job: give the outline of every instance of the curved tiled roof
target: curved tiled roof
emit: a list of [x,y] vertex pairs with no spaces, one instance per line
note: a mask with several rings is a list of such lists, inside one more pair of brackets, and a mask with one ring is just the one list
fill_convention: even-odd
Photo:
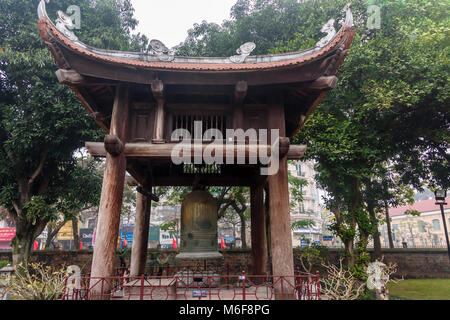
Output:
[[85,44],[75,39],[70,39],[56,28],[48,17],[45,11],[45,0],[41,0],[39,11],[40,18],[38,22],[38,27],[41,33],[41,37],[48,42],[54,41],[68,49],[93,59],[109,63],[155,70],[165,70],[218,72],[225,71],[232,72],[255,71],[294,67],[316,60],[343,46],[348,49],[351,43],[354,33],[353,28],[353,20],[350,9],[347,8],[347,18],[341,30],[323,47],[318,47],[293,53],[273,55],[257,56],[251,56],[247,57],[247,62],[241,63],[233,63],[227,58],[174,57],[172,62],[157,61],[157,55],[96,49]]
[[[415,210],[422,213],[436,211],[440,211],[440,207],[436,204],[436,200],[434,199],[429,199],[431,200],[418,201],[411,205],[407,205],[395,207],[389,209],[389,214],[391,217],[404,215],[406,210]],[[446,209],[450,209],[450,198],[446,198],[446,203],[449,203],[448,204],[444,206],[444,210]]]

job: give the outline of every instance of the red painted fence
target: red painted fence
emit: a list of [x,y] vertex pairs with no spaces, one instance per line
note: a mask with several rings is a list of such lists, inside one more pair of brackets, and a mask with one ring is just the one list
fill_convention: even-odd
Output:
[[319,274],[300,274],[292,276],[262,276],[248,275],[244,272],[239,275],[222,275],[187,271],[174,276],[148,277],[144,276],[138,277],[124,277],[96,278],[84,277],[78,278],[70,277],[66,282],[66,286],[62,300],[276,300],[321,300]]

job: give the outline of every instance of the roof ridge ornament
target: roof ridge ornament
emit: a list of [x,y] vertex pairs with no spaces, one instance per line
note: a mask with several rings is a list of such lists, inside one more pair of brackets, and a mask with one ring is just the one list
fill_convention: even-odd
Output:
[[[50,0],[41,0],[38,6],[38,10],[37,11],[39,19],[39,20],[43,20],[44,18],[48,18],[47,12],[46,11],[46,7],[45,3],[49,3]],[[50,20],[49,18],[48,20]]]
[[229,59],[234,63],[243,63],[246,59],[253,51],[256,47],[256,44],[252,42],[247,42],[240,46],[240,48],[236,51],[238,55],[234,56],[231,56]]
[[169,62],[173,61],[175,58],[175,51],[172,49],[167,48],[162,42],[156,39],[150,40],[150,44],[152,48],[153,53],[157,56],[160,61]]
[[353,14],[351,10],[351,3],[348,3],[343,9],[342,11],[346,13],[345,25],[346,25],[351,28],[352,27],[354,26],[354,21]]
[[56,28],[63,34],[72,41],[78,41],[78,38],[71,29],[73,29],[75,26],[72,21],[70,17],[60,10],[57,11],[58,17],[55,21],[56,23]]
[[[59,31],[65,36],[72,41],[78,41],[78,38],[72,30],[75,26],[72,20],[72,18],[59,9],[57,12],[58,17],[55,21],[56,23],[55,28]],[[39,20],[43,20],[44,18],[51,22],[46,11],[46,7],[45,3],[49,3],[51,0],[41,0],[38,7],[38,14]]]
[[[322,27],[321,32],[323,33],[327,33],[327,35],[323,38],[316,44],[316,48],[321,49],[328,45],[336,35],[337,33],[335,28],[334,27],[335,19],[331,19]],[[341,11],[346,13],[346,16],[344,21],[340,20],[339,23],[342,25],[350,27],[350,28],[354,26],[354,23],[353,14],[351,10],[351,3],[348,3]]]
[[327,33],[327,35],[319,41],[316,45],[316,47],[321,48],[325,47],[328,43],[329,44],[334,37],[337,33],[334,27],[335,19],[331,19],[322,27],[321,32],[323,33]]

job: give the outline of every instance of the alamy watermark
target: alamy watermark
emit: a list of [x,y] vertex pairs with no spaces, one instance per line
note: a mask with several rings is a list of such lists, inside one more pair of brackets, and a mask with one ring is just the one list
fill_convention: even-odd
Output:
[[[279,129],[262,129],[258,130],[249,128],[246,132],[242,129],[226,129],[225,137],[219,129],[209,129],[203,132],[203,121],[195,121],[193,135],[186,129],[178,129],[173,132],[171,136],[172,141],[181,140],[172,151],[171,155],[172,161],[175,165],[188,164],[195,164],[218,165],[225,164],[230,165],[239,164],[262,165],[261,171],[261,175],[274,175],[278,173],[279,167],[280,148],[279,143]],[[205,142],[211,142],[206,145]]]
[[75,5],[72,5],[67,8],[66,12],[68,16],[72,21],[73,28],[72,26],[71,29],[81,29],[81,11],[80,7]]
[[367,23],[367,27],[369,30],[376,29],[381,29],[381,9],[379,6],[375,5],[370,5],[367,10],[368,18]]

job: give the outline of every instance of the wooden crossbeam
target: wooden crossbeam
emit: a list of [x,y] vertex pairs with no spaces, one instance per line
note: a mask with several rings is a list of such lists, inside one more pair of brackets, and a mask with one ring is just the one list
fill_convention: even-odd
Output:
[[[171,159],[173,150],[179,145],[177,144],[170,143],[164,144],[136,143],[127,143],[124,147],[123,152],[127,158],[167,159]],[[269,156],[271,156],[271,145],[244,144],[240,145],[227,145],[225,144],[222,151],[223,158],[232,157],[236,158],[244,155],[245,159],[251,156],[262,154]],[[280,140],[280,157],[287,156],[288,160],[297,160],[301,159],[306,151],[307,147],[303,145],[286,145],[286,140]],[[93,157],[106,157],[106,151],[104,143],[90,142],[86,142],[85,146]],[[197,145],[191,144],[191,153],[185,156],[193,156],[200,153],[204,154],[205,149],[212,146],[208,144],[199,144]]]
[[127,175],[125,179],[126,184],[129,186],[133,187],[137,187],[137,192],[138,192],[150,198],[151,200],[155,202],[159,202],[160,201],[159,197],[154,194],[146,188],[142,187],[141,185],[134,177]]

